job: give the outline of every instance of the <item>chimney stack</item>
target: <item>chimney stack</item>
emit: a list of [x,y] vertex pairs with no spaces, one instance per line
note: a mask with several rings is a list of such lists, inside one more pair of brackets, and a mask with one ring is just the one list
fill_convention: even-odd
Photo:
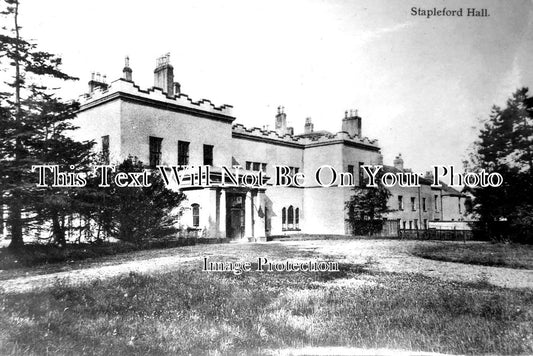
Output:
[[304,128],[304,134],[309,134],[313,132],[314,130],[314,126],[310,117],[308,117],[307,119],[306,117]]
[[350,110],[345,112],[345,116],[342,121],[342,131],[347,132],[349,136],[354,137],[362,137],[361,124],[362,119],[358,115],[358,110]]
[[282,136],[286,134],[287,132],[287,125],[286,114],[284,113],[284,109],[283,105],[278,107],[278,112],[276,116],[275,126],[275,130],[278,134]]
[[173,83],[174,87],[174,93],[175,95],[179,95],[181,92],[181,86],[179,82],[175,82]]
[[132,82],[132,70],[129,65],[129,56],[126,56],[125,59],[125,66],[123,69],[123,79],[127,81]]
[[404,161],[402,158],[402,156],[400,152],[398,156],[397,155],[393,162],[394,167],[399,170],[402,171],[404,170]]
[[98,72],[92,72],[91,75],[91,79],[88,83],[89,87],[89,93],[93,93],[96,89],[106,90],[109,86],[106,82],[105,84],[106,79],[106,75],[100,76],[102,75]]
[[163,56],[158,58],[156,64],[156,68],[154,71],[154,87],[159,88],[168,96],[174,96],[174,81],[173,66],[169,63],[170,53]]

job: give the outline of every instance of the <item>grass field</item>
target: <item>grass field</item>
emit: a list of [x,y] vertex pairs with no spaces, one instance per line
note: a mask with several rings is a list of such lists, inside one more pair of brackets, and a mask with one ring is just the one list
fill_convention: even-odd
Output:
[[360,264],[341,264],[341,272],[332,273],[292,272],[266,273],[250,272],[237,276],[231,273],[209,273],[190,268],[148,276],[132,273],[128,275],[72,287],[59,282],[51,289],[19,294],[0,294],[0,355],[49,354],[59,355],[88,354],[130,355],[163,354],[264,354],[268,350],[307,346],[344,346],[467,354],[533,354],[533,295],[530,290],[506,289],[495,287],[481,280],[475,283],[448,282],[415,274],[380,273],[372,270],[372,261]]
[[488,243],[470,243],[463,244],[459,243],[452,244],[418,245],[411,251],[413,255],[424,258],[436,260],[490,266],[497,266],[524,269],[533,269],[533,246],[529,245],[496,243],[492,244]]

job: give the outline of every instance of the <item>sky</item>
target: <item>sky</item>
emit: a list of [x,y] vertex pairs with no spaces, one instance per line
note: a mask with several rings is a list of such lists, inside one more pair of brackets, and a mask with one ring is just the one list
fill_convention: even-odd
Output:
[[[192,1],[170,0],[137,1],[109,0],[20,0],[22,36],[35,40],[42,49],[62,56],[65,71],[81,80],[62,84],[61,95],[65,98],[74,98],[86,91],[91,71],[107,74],[108,80],[119,79],[128,54],[135,83],[144,88],[152,87],[156,58],[169,52],[176,80],[181,84],[182,91],[194,100],[209,99],[216,105],[233,104],[236,121],[250,127],[273,127],[277,106],[284,105],[289,125],[294,126],[296,134],[302,132],[306,117],[311,117],[316,130],[340,131],[345,110],[357,109],[362,119],[363,135],[379,141],[386,165],[400,152],[407,166],[420,173],[429,170],[431,165],[444,164],[459,167],[476,137],[482,121],[487,119],[493,105],[503,106],[507,98],[519,87],[533,87],[533,0],[442,1],[438,0],[397,1],[373,0],[284,0],[196,0]],[[464,9],[463,17],[436,17],[412,16],[412,7],[424,9]],[[489,17],[466,17],[466,8],[488,9]]]

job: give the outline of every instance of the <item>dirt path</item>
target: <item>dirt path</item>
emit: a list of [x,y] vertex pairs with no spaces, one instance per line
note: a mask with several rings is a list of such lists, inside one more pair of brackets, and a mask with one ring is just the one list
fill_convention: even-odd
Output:
[[386,272],[411,273],[419,273],[431,277],[462,282],[476,282],[483,280],[497,286],[511,288],[533,288],[533,270],[517,269],[498,267],[474,265],[426,259],[411,255],[409,251],[416,245],[425,244],[431,245],[438,242],[424,241],[363,240],[354,241],[344,240],[334,244],[326,244],[322,241],[290,242],[302,249],[312,249],[323,254],[344,256],[346,262],[357,263],[368,261],[376,262],[375,269]]
[[436,242],[418,241],[374,240],[338,240],[332,241],[319,240],[313,241],[272,242],[261,244],[235,244],[190,246],[156,251],[147,251],[131,254],[131,260],[124,260],[124,256],[117,256],[115,260],[111,259],[102,264],[91,262],[81,263],[76,269],[45,274],[21,276],[1,281],[0,287],[4,292],[19,293],[38,288],[50,287],[59,281],[73,284],[82,283],[96,279],[110,278],[132,272],[145,273],[165,272],[185,268],[202,269],[204,257],[217,256],[223,260],[253,261],[258,257],[267,257],[273,260],[322,259],[334,260],[340,263],[372,263],[373,268],[379,271],[405,273],[418,273],[431,277],[462,282],[476,282],[482,280],[497,286],[512,288],[533,288],[533,270],[524,270],[496,267],[480,266],[430,260],[412,256],[409,252],[415,244],[432,244]]

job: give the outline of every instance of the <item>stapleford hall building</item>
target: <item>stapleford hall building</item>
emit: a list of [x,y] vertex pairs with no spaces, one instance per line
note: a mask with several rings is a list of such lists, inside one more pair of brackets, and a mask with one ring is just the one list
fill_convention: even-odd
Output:
[[[349,172],[353,174],[355,185],[360,184],[363,164],[382,164],[383,159],[377,141],[362,136],[362,120],[355,111],[346,112],[339,120],[340,132],[315,131],[310,118],[306,119],[303,134],[294,135],[294,128],[288,127],[284,109],[280,107],[275,114],[275,131],[247,127],[235,123],[231,105],[214,106],[209,100],[194,101],[181,91],[179,83],[174,81],[173,68],[167,55],[158,59],[154,73],[154,86],[146,91],[135,85],[127,57],[122,78],[107,84],[104,78],[93,74],[89,84],[89,93],[83,96],[76,123],[80,128],[76,134],[78,139],[94,139],[105,156],[114,164],[130,156],[135,157],[153,168],[157,165],[211,165],[213,180],[220,179],[220,167],[240,165],[247,171],[263,172],[266,177],[273,177],[276,164],[288,166],[292,173],[302,172],[307,177],[313,177],[319,166],[330,165],[338,172]],[[267,183],[265,187],[217,186],[189,189],[185,191],[187,199],[180,207],[180,227],[197,228],[206,236],[257,241],[265,240],[267,236],[298,233],[317,234],[348,234],[345,205],[352,194],[352,187],[324,187],[314,184],[312,179],[307,179],[304,187],[280,187]],[[464,196],[450,188],[432,188],[422,179],[421,188],[393,188],[389,204],[394,211],[389,214],[389,219],[399,219],[400,226],[409,229],[426,228],[429,221],[462,220],[464,208]],[[399,156],[391,169],[403,170],[403,161]]]

